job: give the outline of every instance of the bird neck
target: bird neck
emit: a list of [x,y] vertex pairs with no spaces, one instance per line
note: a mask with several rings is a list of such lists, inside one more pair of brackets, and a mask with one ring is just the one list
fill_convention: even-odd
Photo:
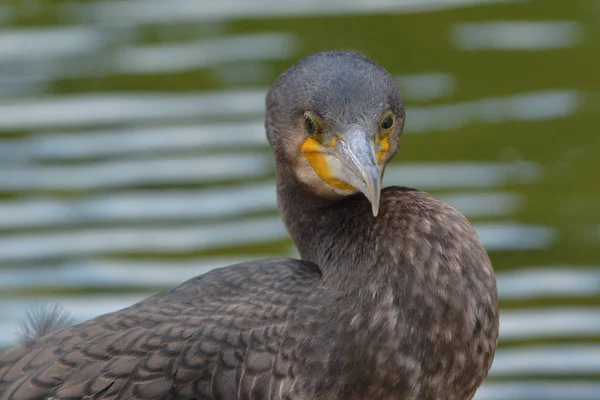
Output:
[[[403,348],[411,354],[421,354],[423,371],[437,371],[433,382],[456,382],[456,376],[465,377],[462,391],[451,398],[471,398],[476,388],[486,375],[492,361],[498,332],[497,293],[492,267],[484,248],[468,221],[456,210],[426,194],[409,188],[394,187],[382,190],[379,215],[373,218],[369,201],[361,194],[334,201],[318,197],[299,181],[285,163],[279,163],[277,174],[277,187],[279,204],[286,226],[299,250],[302,259],[316,264],[322,272],[322,287],[327,295],[315,298],[324,309],[343,313],[340,320],[346,321],[348,336],[362,349],[371,349],[375,346],[392,346],[393,351]],[[430,385],[428,381],[421,389],[421,398],[442,398],[452,389],[451,385]],[[392,367],[385,379],[396,379],[400,367],[390,360]],[[440,360],[462,360],[445,368],[439,368]],[[468,375],[464,371],[476,371]]]
[[381,262],[380,244],[377,239],[386,233],[378,232],[378,219],[373,217],[370,203],[361,193],[338,200],[327,199],[316,195],[296,177],[295,173],[285,166],[277,170],[277,184],[278,202],[286,227],[298,249],[302,260],[314,263],[319,267],[325,282],[341,289],[352,289],[363,288],[370,283],[390,282],[389,275],[391,271],[389,263]]

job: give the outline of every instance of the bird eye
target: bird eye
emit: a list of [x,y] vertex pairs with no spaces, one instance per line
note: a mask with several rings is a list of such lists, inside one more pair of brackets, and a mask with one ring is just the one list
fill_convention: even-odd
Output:
[[304,123],[305,129],[308,134],[308,135],[313,136],[317,134],[318,132],[318,123],[316,117],[311,113],[307,111],[307,112],[304,113]]
[[383,131],[389,131],[394,125],[395,120],[394,117],[393,113],[389,112],[384,115],[384,116],[380,123],[380,129]]

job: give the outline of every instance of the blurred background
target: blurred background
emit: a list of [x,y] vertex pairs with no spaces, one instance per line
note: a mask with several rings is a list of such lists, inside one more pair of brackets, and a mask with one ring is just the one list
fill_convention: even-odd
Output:
[[0,2],[0,349],[14,344],[27,309],[41,301],[61,304],[79,321],[126,306],[212,268],[254,258],[297,255],[276,212],[272,156],[263,132],[264,94],[276,76],[300,58],[316,51],[338,48],[363,51],[394,74],[407,102],[407,121],[402,152],[388,169],[385,183],[419,187],[449,201],[470,218],[485,243],[497,270],[501,307],[501,340],[491,375],[476,399],[600,399],[600,138],[600,3],[594,0],[342,0],[297,1],[253,0],[173,0],[67,1],[17,0]]

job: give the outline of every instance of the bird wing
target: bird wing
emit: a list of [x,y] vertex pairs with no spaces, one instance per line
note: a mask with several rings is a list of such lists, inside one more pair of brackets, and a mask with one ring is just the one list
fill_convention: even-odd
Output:
[[190,280],[172,290],[149,298],[128,308],[98,317],[84,323],[46,335],[30,345],[15,348],[0,356],[0,400],[75,399],[187,399],[288,398],[292,384],[289,361],[291,357],[281,345],[289,320],[305,294],[320,281],[320,273],[316,265],[289,259],[269,259],[218,269]]

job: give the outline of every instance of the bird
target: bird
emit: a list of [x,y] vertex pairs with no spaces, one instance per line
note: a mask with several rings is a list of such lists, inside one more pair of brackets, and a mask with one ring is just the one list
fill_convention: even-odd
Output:
[[275,158],[277,207],[301,258],[274,258],[255,260],[212,270],[129,307],[33,338],[0,356],[0,400],[132,399],[137,400],[247,399],[292,400],[341,399],[470,400],[489,373],[497,344],[499,323],[496,281],[490,258],[470,222],[452,206],[423,191],[405,186],[382,187],[382,176],[391,159],[398,153],[406,116],[401,92],[389,72],[369,57],[353,51],[333,50],[307,55],[278,76],[266,95],[265,133]]

